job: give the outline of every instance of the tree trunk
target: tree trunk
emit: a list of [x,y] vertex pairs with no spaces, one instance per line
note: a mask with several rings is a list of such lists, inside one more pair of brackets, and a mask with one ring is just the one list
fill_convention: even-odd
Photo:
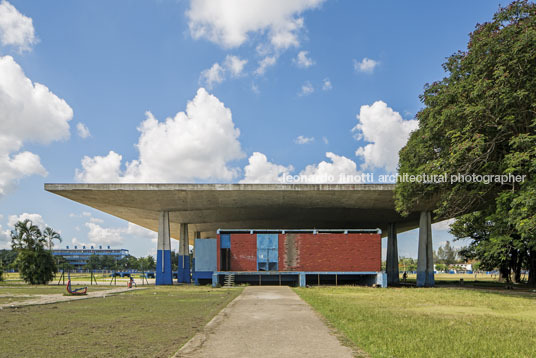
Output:
[[533,249],[529,251],[528,265],[529,271],[529,276],[528,281],[529,285],[536,286],[536,249]]

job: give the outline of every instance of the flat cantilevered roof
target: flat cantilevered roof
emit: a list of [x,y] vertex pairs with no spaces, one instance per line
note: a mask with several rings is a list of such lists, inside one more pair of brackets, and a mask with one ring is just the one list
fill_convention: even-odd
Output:
[[169,211],[171,237],[179,239],[179,223],[188,223],[190,240],[196,231],[201,232],[201,237],[214,237],[218,229],[379,229],[385,234],[389,223],[397,223],[398,233],[418,227],[418,213],[413,213],[406,217],[402,217],[395,211],[394,194],[395,184],[45,184],[45,190],[123,219],[154,231],[158,231],[158,216],[160,211]]

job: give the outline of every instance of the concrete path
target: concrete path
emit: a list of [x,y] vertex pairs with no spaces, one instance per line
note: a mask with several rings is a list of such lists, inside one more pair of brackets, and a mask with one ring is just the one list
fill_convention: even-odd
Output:
[[352,357],[353,353],[351,349],[342,345],[314,311],[296,294],[287,286],[255,286],[247,288],[205,327],[204,331],[192,338],[174,357],[339,357]]
[[144,289],[143,287],[130,289],[126,287],[122,287],[120,288],[107,289],[95,291],[89,291],[87,295],[73,296],[65,296],[62,294],[51,294],[29,295],[3,295],[6,297],[14,297],[18,296],[23,297],[33,297],[25,300],[9,302],[9,303],[0,304],[0,309],[11,308],[16,308],[26,306],[48,304],[70,301],[87,299],[101,297],[106,297],[106,296],[139,289]]

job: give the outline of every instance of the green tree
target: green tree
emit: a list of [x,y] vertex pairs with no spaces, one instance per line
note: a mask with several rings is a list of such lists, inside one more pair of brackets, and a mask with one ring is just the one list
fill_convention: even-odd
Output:
[[45,284],[52,280],[57,270],[52,254],[45,249],[46,239],[42,236],[41,232],[37,226],[33,224],[29,219],[15,223],[15,229],[11,231],[12,244],[12,248],[18,252],[17,258],[14,263],[18,269],[21,276],[25,282],[32,284]]
[[55,231],[51,228],[47,226],[43,232],[43,236],[47,242],[48,247],[49,251],[51,251],[54,245],[53,241],[56,240],[61,243],[62,241],[60,234]]
[[[396,208],[403,214],[430,207],[430,203],[438,204],[434,214],[436,219],[455,217],[464,225],[482,230],[482,223],[493,225],[486,229],[486,236],[474,241],[466,252],[481,260],[484,265],[494,265],[501,268],[503,275],[509,274],[509,270],[514,270],[516,277],[524,261],[530,269],[530,282],[536,285],[536,198],[536,5],[527,1],[515,1],[508,6],[500,9],[489,23],[479,24],[471,34],[467,48],[452,55],[443,66],[448,75],[444,79],[425,86],[424,94],[420,97],[425,106],[417,115],[420,127],[412,133],[405,147],[400,151],[399,174],[447,174],[447,178],[461,178],[457,174],[468,175],[472,179],[451,183],[435,184],[399,182],[396,188]],[[503,175],[526,176],[524,181],[511,180],[500,182],[491,177],[480,181],[472,175]],[[479,212],[479,217],[472,216],[472,212]],[[465,232],[471,235],[472,229]]]
[[95,270],[102,269],[102,263],[101,256],[93,254],[89,258],[86,265],[86,268],[90,270]]

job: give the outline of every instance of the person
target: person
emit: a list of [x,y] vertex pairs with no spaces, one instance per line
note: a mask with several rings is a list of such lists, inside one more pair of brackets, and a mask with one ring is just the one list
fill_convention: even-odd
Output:
[[404,271],[403,276],[403,282],[405,283],[407,279],[407,273],[408,272]]
[[128,288],[132,288],[134,284],[135,287],[137,287],[137,286],[132,275],[131,274],[129,281]]

